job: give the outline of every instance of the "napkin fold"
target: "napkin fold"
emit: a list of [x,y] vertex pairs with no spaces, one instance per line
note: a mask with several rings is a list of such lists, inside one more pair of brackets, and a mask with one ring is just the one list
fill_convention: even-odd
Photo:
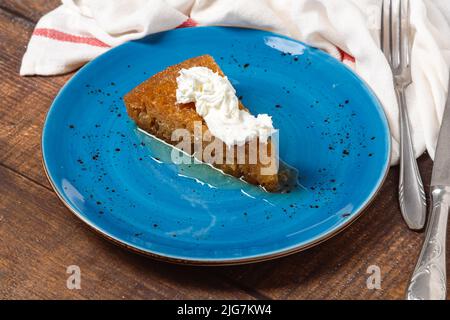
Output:
[[[396,101],[391,70],[379,46],[380,30],[381,0],[165,0],[62,0],[62,4],[39,20],[32,35],[23,59],[20,71],[20,75],[56,75],[74,70],[113,47],[128,41],[141,38],[146,35],[179,27],[205,26],[210,25],[235,26],[268,30],[283,34],[322,49],[346,64],[368,83],[382,103],[390,125],[392,137],[392,164],[397,163],[399,158],[399,109]],[[406,94],[415,152],[418,157],[426,150],[434,158],[436,144],[446,100],[450,63],[450,2],[446,0],[410,0],[412,29],[410,36],[413,41],[411,64],[413,83],[407,90]]]

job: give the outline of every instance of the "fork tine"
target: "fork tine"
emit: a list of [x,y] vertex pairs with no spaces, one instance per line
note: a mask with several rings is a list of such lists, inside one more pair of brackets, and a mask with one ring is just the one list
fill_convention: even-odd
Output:
[[402,67],[408,67],[410,63],[410,50],[411,50],[409,37],[410,33],[410,2],[411,1],[407,0],[402,1],[401,11],[402,15],[401,24],[401,59]]
[[392,54],[392,68],[395,69],[399,68],[401,64],[401,24],[402,26],[401,19],[402,17],[401,12],[401,8],[402,0],[391,0],[391,20]]
[[392,57],[391,34],[391,26],[390,16],[391,0],[382,0],[381,19],[381,36],[380,43],[382,50],[386,57],[390,65],[392,62]]

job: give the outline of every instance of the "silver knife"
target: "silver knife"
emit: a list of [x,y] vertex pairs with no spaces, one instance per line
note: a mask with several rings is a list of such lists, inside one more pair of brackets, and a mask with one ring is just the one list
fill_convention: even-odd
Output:
[[438,140],[432,174],[431,187],[431,211],[424,241],[420,256],[412,276],[407,292],[407,300],[446,300],[446,241],[447,223],[450,204],[450,82],[447,101]]

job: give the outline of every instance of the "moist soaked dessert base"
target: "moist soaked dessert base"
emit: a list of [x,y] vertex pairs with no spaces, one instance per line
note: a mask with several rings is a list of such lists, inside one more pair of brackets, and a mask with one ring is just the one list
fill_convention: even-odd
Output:
[[[177,84],[176,79],[181,69],[188,69],[195,66],[206,67],[224,76],[220,68],[210,55],[205,55],[186,60],[176,65],[171,66],[148,79],[125,95],[124,100],[128,114],[136,123],[138,127],[172,145],[177,145],[180,141],[172,141],[172,133],[177,129],[186,129],[191,135],[192,141],[194,141],[195,125],[200,123],[202,133],[208,132],[208,128],[202,117],[196,112],[194,103],[177,104],[176,97]],[[259,185],[270,192],[282,192],[291,182],[291,170],[277,170],[277,156],[273,151],[272,141],[269,139],[267,143],[248,143],[244,144],[245,152],[245,160],[237,159],[238,151],[235,145],[234,159],[224,159],[210,163],[225,173],[244,180],[252,184]],[[256,163],[250,161],[250,154],[254,152],[258,153],[261,148],[266,148],[264,151],[269,159],[262,163],[257,156]],[[220,142],[224,151],[222,156],[226,157],[226,151],[227,147],[224,143]],[[245,109],[241,102],[239,102],[239,109]],[[192,146],[191,151],[192,155],[195,148]],[[280,168],[286,168],[283,164]],[[272,174],[267,174],[268,170]]]

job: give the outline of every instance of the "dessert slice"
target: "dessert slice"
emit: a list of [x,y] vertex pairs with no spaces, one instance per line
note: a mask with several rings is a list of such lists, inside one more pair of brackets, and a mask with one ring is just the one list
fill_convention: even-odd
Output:
[[[280,178],[278,171],[278,159],[270,136],[274,130],[272,126],[271,118],[265,115],[252,116],[235,96],[235,92],[228,80],[212,57],[208,55],[204,55],[190,59],[169,67],[153,76],[129,92],[124,98],[128,114],[141,129],[173,145],[178,145],[179,141],[173,141],[173,134],[176,129],[185,129],[191,136],[192,145],[188,153],[203,161],[207,162],[226,173],[242,179],[252,184],[259,185],[271,192],[280,191],[281,183],[286,179]],[[196,134],[200,126],[202,133],[210,132],[218,146],[212,154],[214,159],[210,161],[203,159],[201,154],[195,152],[195,142],[199,140]],[[261,160],[259,154],[264,150],[265,160]],[[255,151],[257,156],[255,160]]]

